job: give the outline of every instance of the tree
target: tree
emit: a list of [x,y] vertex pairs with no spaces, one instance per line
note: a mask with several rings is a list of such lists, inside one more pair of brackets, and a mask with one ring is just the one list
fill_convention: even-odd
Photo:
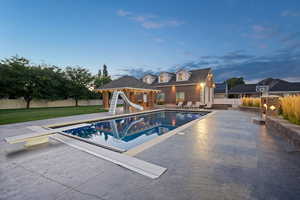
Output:
[[78,67],[77,68],[67,67],[65,71],[66,77],[68,81],[69,82],[67,88],[68,86],[70,96],[74,98],[76,103],[76,106],[78,106],[78,100],[82,98],[86,97],[89,91],[87,87],[90,84],[93,79],[93,78],[90,72],[86,69]]
[[230,89],[236,86],[236,85],[245,84],[244,79],[243,77],[238,77],[240,78],[234,77],[232,78],[231,78],[225,81],[224,83],[227,83],[228,89]]
[[98,71],[97,77],[100,78],[102,76],[102,72],[100,68]]
[[94,83],[95,87],[98,88],[99,88],[106,84],[110,82],[111,80],[110,76],[104,77],[106,76],[103,76],[99,78],[97,77],[95,78]]
[[103,67],[103,76],[106,77],[108,76],[107,66],[104,64]]

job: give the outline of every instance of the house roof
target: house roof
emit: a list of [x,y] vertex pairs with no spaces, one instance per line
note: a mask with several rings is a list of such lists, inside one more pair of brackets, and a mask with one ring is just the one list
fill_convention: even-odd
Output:
[[239,85],[238,85],[230,89],[228,93],[231,94],[237,94],[252,93],[257,93],[256,90],[256,85],[258,84],[241,84]]
[[274,92],[279,91],[277,92],[283,91],[300,92],[300,82],[281,82],[279,83],[278,83],[272,87],[270,89],[271,92]]
[[108,83],[101,87],[96,89],[97,90],[106,90],[112,89],[110,90],[117,89],[123,89],[127,88],[145,90],[157,90],[157,89],[150,85],[145,83],[138,79],[134,77],[130,76],[123,76]]
[[226,93],[227,85],[226,83],[217,83],[215,84],[214,93]]
[[249,93],[247,94],[256,93],[256,86],[259,85],[268,85],[269,87],[269,92],[275,93],[278,92],[300,92],[300,82],[289,82],[279,79],[268,78],[261,81],[256,84],[250,84],[238,85],[229,90],[229,94],[242,94]]
[[153,86],[157,86],[174,85],[191,84],[203,82],[205,82],[208,75],[211,70],[211,68],[207,68],[203,69],[200,69],[187,71],[191,73],[191,75],[189,79],[185,81],[176,81],[176,77],[175,74],[174,73],[170,73],[175,75],[170,78],[172,79],[171,80],[165,83],[158,83],[158,79],[155,80],[152,84]]

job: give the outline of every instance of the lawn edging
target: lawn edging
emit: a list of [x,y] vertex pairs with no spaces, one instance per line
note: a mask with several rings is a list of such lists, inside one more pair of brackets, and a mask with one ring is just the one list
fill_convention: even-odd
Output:
[[281,117],[273,117],[267,116],[266,119],[266,125],[267,129],[272,130],[270,131],[275,131],[288,140],[288,142],[299,147],[300,147],[300,126],[289,122],[290,121],[286,120]]

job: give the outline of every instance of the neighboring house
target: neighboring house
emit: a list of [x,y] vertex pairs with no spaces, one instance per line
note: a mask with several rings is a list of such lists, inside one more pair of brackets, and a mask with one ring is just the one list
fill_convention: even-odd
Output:
[[191,70],[190,71],[183,69],[180,70],[175,73],[165,72],[161,72],[158,76],[151,74],[147,74],[141,79],[146,83],[158,89],[162,91],[157,95],[157,101],[166,104],[175,104],[179,102],[183,102],[185,103],[189,101],[195,102],[200,101],[201,103],[210,105],[213,103],[214,91],[214,81],[212,72],[210,68],[205,69]]
[[296,94],[300,94],[300,82],[289,82],[284,80],[278,79],[268,78],[261,81],[256,84],[250,84],[238,85],[229,90],[228,94],[232,97],[259,97],[260,93],[259,94],[256,90],[256,86],[261,85],[269,86],[269,94],[281,96],[286,96]]
[[228,88],[227,83],[217,83],[215,84],[214,93],[214,98],[227,98],[228,96]]

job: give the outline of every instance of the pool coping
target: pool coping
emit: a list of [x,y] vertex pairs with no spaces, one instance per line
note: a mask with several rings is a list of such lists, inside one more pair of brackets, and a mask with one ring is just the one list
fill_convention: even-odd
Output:
[[68,137],[69,137],[98,146],[98,147],[105,148],[109,150],[124,154],[131,156],[134,156],[143,151],[161,142],[182,130],[192,125],[202,119],[207,117],[216,112],[218,111],[214,110],[209,110],[201,109],[197,110],[189,109],[167,108],[162,108],[160,109],[156,109],[139,112],[123,114],[115,115],[111,115],[103,117],[92,119],[86,120],[82,120],[70,122],[58,124],[54,124],[43,126],[41,127],[46,128],[58,128],[70,125],[80,124],[83,123],[87,123],[110,120],[113,119],[117,118],[130,116],[135,115],[141,115],[149,113],[157,112],[162,111],[171,111],[194,112],[208,112],[205,115],[188,123],[174,129],[173,130],[166,133],[150,140],[131,149],[127,150],[115,147],[111,145],[95,143],[95,142],[81,138],[77,136],[68,134],[63,132],[58,133]]

